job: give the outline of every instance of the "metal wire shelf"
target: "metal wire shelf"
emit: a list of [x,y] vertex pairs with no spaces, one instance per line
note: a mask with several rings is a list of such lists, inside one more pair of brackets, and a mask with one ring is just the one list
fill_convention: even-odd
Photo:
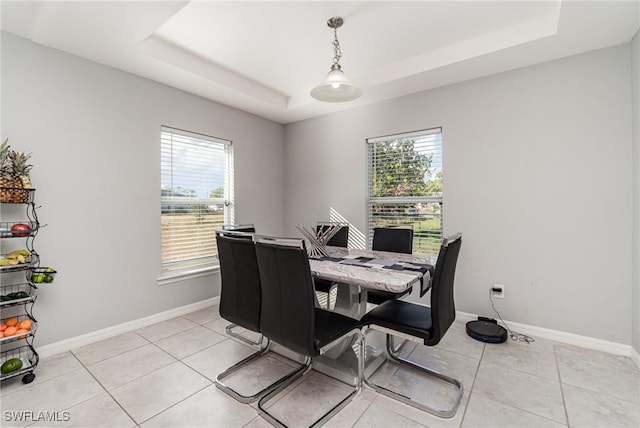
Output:
[[0,362],[3,363],[13,358],[17,358],[21,360],[23,364],[20,369],[7,373],[1,375],[0,378],[3,381],[17,376],[24,375],[22,381],[24,383],[30,383],[36,376],[32,373],[39,361],[39,356],[35,350],[31,345],[25,345],[16,348],[4,351],[0,353]]
[[37,292],[37,287],[30,283],[20,283],[18,284],[5,285],[0,287],[0,306],[4,308],[17,305],[33,303],[35,301]]
[[[29,330],[25,332],[16,333],[0,338],[0,344],[4,345],[6,343],[33,337],[37,328],[37,321],[30,315],[25,313],[20,315],[15,316],[2,319],[1,324],[7,325],[6,324],[7,321],[13,318],[17,319],[17,325],[21,324],[22,322],[27,320],[31,321],[31,324]],[[7,327],[3,330],[3,334],[6,334],[7,330],[12,327]]]

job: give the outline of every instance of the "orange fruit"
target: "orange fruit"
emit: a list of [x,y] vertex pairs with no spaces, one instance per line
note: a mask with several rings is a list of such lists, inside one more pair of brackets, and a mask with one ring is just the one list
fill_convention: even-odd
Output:
[[28,333],[28,330],[26,329],[18,329],[15,334],[17,335],[22,334],[24,335],[17,337],[20,339],[22,339],[26,337],[27,335],[22,333]]
[[5,320],[5,323],[7,327],[17,326],[18,321],[16,317],[12,317]]
[[0,323],[0,332],[3,332],[7,327],[7,325],[3,323]]
[[6,337],[14,335],[17,331],[17,328],[14,326],[10,326],[5,329],[3,333],[3,336]]
[[30,329],[32,325],[32,321],[30,319],[26,319],[17,324],[18,329],[30,330]]

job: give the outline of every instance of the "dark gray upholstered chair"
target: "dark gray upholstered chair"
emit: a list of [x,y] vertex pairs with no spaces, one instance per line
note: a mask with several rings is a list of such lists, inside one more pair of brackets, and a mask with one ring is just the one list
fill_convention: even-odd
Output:
[[407,393],[394,391],[387,387],[378,385],[369,380],[370,376],[363,379],[375,391],[441,417],[449,418],[455,415],[463,394],[463,385],[457,380],[398,356],[392,345],[392,335],[423,343],[427,346],[437,345],[455,319],[454,284],[456,265],[461,246],[462,234],[457,234],[443,240],[436,265],[431,288],[431,306],[429,307],[401,300],[390,300],[381,304],[366,314],[361,321],[366,330],[372,329],[384,332],[386,336],[386,349],[389,360],[410,368],[419,373],[434,377],[438,380],[453,385],[456,390],[453,406],[448,409],[439,409],[415,397],[409,397]]
[[[326,245],[345,248],[348,246],[349,228],[348,224],[344,224],[336,234],[330,238]],[[330,305],[331,301],[330,297],[332,289],[337,286],[337,282],[318,278],[314,278],[315,287],[316,291],[328,294],[327,295],[326,309],[330,309]],[[337,223],[325,222],[321,222],[316,226],[316,230],[319,231],[325,230]]]
[[[384,251],[408,254],[412,254],[413,246],[413,229],[405,228],[380,227],[374,228],[372,250]],[[412,290],[411,288],[401,293],[394,293],[382,290],[369,290],[367,293],[367,302],[378,305],[386,301],[400,298],[412,292]]]
[[[218,237],[218,232],[225,232],[229,237],[231,232],[238,232],[250,234],[255,232],[255,228],[253,224],[227,224],[223,226],[222,231],[217,231],[216,236],[216,240]],[[235,332],[236,327],[238,327],[237,323],[231,322],[231,324],[227,325],[226,330],[227,334],[252,346],[259,346],[262,342],[262,337],[260,337],[255,341]],[[235,298],[236,300],[241,298],[242,294],[234,297],[228,293],[225,301],[230,302]],[[221,292],[221,313],[223,310],[222,300],[223,302],[222,293]],[[227,269],[227,275],[230,276],[231,269]],[[249,235],[244,236],[250,240],[251,240],[251,236]],[[250,287],[253,285],[247,284],[243,287]],[[239,285],[239,289],[242,289],[243,285]],[[252,331],[259,331],[249,328],[247,328]],[[219,258],[220,256],[220,250],[218,250]],[[228,308],[231,303],[227,303]],[[229,320],[229,319],[223,316],[223,318]],[[231,289],[227,286],[227,290]],[[247,274],[251,275],[252,273]]]
[[[310,371],[312,359],[320,355],[333,346],[341,343],[342,339],[350,335],[357,335],[359,349],[357,375],[355,379],[352,392],[316,421],[312,426],[320,426],[347,404],[359,393],[361,386],[363,359],[362,335],[359,321],[343,315],[315,307],[314,287],[304,240],[254,236],[262,293],[260,329],[264,336],[288,349],[304,356],[305,360],[294,379]],[[276,426],[285,424],[265,410],[265,404],[290,384],[287,383],[266,395],[258,403],[259,411],[263,417]]]
[[216,235],[220,264],[221,277],[220,316],[231,323],[227,328],[228,334],[252,345],[260,346],[258,351],[219,374],[215,381],[217,387],[240,402],[247,403],[256,401],[286,380],[286,376],[257,392],[250,395],[244,395],[224,383],[224,379],[268,352],[269,348],[269,340],[264,341],[261,334],[259,341],[253,342],[246,338],[233,332],[232,328],[238,326],[260,334],[261,289],[255,249],[251,234],[231,231],[216,231]]

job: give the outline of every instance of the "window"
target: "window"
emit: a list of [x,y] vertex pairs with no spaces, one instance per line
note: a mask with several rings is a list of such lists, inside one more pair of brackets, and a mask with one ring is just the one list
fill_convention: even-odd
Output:
[[374,227],[389,226],[412,226],[414,233],[413,252],[419,254],[438,254],[442,234],[442,128],[437,128],[417,132],[367,139],[368,153],[368,214],[369,242],[371,242]]
[[233,223],[233,170],[232,145],[229,141],[162,126],[161,133],[161,239],[162,254],[161,259],[162,273],[169,276],[173,273],[180,274],[210,268],[217,265],[217,250],[214,231],[221,228],[223,224]]

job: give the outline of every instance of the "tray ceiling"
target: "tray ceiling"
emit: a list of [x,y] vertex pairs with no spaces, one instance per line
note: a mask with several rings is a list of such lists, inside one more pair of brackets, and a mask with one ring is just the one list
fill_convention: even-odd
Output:
[[[287,123],[579,53],[627,42],[634,36],[640,24],[640,1],[418,1],[312,2],[182,1],[108,2],[72,1],[50,2],[18,1],[1,3],[2,30],[50,47],[141,76],[282,123]],[[312,99],[308,92],[328,73],[333,57],[332,42],[333,34],[326,22],[330,16],[342,16],[345,22],[338,32],[343,54],[341,64],[346,74],[363,89],[363,96],[357,100],[342,104],[323,103]]]

